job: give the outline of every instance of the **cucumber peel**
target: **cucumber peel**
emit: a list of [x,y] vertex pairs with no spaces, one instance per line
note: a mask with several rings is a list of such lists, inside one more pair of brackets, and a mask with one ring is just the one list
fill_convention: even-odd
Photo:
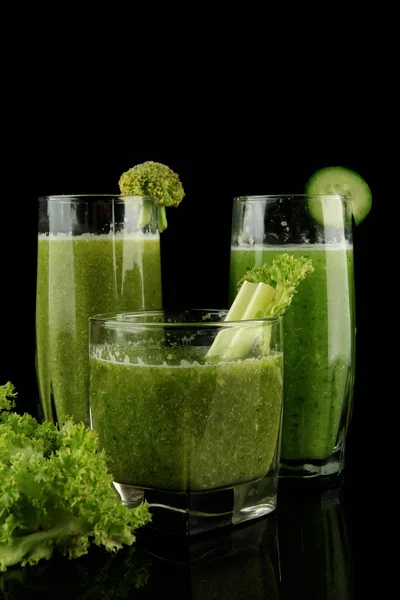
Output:
[[[337,202],[340,196],[347,196],[351,199],[353,216],[356,225],[362,222],[371,210],[372,202],[372,193],[366,181],[356,172],[344,167],[338,166],[321,168],[313,174],[306,185],[306,193],[310,195],[326,195],[326,197],[310,197],[308,200],[308,212],[319,224],[329,226],[340,226],[343,222],[343,216],[341,206],[341,202]],[[337,200],[335,201],[332,195],[336,195]]]

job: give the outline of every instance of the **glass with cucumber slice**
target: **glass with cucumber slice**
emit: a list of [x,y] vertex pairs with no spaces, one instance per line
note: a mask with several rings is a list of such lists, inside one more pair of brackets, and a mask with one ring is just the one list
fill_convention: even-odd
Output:
[[330,227],[340,226],[342,219],[342,207],[340,202],[335,202],[332,198],[332,194],[338,197],[345,196],[351,199],[353,216],[356,225],[362,222],[371,210],[372,202],[372,196],[370,188],[364,179],[356,172],[347,168],[339,166],[333,166],[320,169],[313,174],[306,185],[306,193],[311,196],[308,200],[308,212],[317,223]]
[[[358,223],[365,213],[370,192],[362,186],[362,181],[356,173],[345,178],[346,169],[332,168],[318,172],[310,179],[306,193],[294,195],[244,196],[235,199],[233,204],[230,273],[230,298],[233,303],[231,309],[236,309],[237,284],[250,269],[269,269],[286,255],[292,260],[310,260],[314,271],[301,283],[283,317],[284,349],[284,400],[280,473],[280,477],[316,477],[336,474],[344,468],[344,450],[353,397],[355,342],[353,246],[352,223],[353,214]],[[225,332],[216,341],[218,352],[222,351],[225,357],[246,347],[247,339],[238,335],[231,339]],[[261,286],[266,298],[254,294],[246,311],[234,318],[246,319],[252,304],[259,310],[260,304],[269,302],[268,289]],[[242,293],[251,292],[251,282]]]

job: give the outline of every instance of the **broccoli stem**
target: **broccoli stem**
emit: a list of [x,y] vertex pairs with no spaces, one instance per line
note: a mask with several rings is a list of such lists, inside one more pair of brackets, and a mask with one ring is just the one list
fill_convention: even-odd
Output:
[[[153,214],[153,201],[147,200],[145,199],[141,208],[137,225],[138,228],[142,228],[148,226],[151,222]],[[163,205],[158,205],[158,228],[160,233],[164,231],[168,225],[166,214],[166,207]]]
[[141,207],[138,221],[137,226],[138,228],[142,228],[150,224],[152,218],[153,212],[153,201],[147,200],[149,199],[145,199],[144,198],[142,207]]
[[166,213],[166,207],[163,205],[159,205],[158,208],[158,225],[159,231],[160,233],[164,231],[167,227],[168,225]]

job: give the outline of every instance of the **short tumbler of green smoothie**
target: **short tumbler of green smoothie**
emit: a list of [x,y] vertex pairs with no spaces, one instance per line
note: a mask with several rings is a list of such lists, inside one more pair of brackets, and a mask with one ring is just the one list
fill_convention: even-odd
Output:
[[[109,458],[115,486],[125,504],[132,506],[144,500],[150,503],[154,527],[182,534],[192,534],[224,525],[239,523],[270,512],[275,508],[278,473],[282,403],[282,375],[283,361],[280,318],[232,322],[223,321],[228,311],[208,310],[187,310],[178,314],[160,311],[100,315],[91,319],[90,350],[90,394],[91,424]],[[217,336],[236,344],[235,359],[230,360],[214,351],[209,351]]]
[[[76,195],[72,196],[48,196],[39,198],[39,219],[36,317],[36,359],[40,406],[43,418],[50,421],[63,421],[67,416],[89,425],[89,371],[88,356],[89,334],[89,317],[100,312],[129,310],[158,309],[162,306],[160,251],[157,205],[152,198],[132,196],[94,195]],[[144,213],[146,226],[139,226]]]
[[300,286],[283,318],[284,350],[284,400],[280,476],[310,477],[337,473],[343,468],[345,441],[351,410],[354,376],[354,359],[355,347],[353,254],[350,199],[339,195],[277,195],[273,196],[251,196],[235,198],[233,206],[230,275],[230,301],[237,293],[236,284],[245,273],[256,265],[272,262],[275,257],[282,253],[306,257],[312,260],[314,271]]

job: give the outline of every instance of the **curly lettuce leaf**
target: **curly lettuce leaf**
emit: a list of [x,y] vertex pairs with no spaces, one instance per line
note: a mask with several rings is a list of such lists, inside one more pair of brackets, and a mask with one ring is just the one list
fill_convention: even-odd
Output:
[[243,278],[238,283],[239,291],[245,281],[255,284],[267,284],[275,289],[275,294],[269,299],[267,303],[257,310],[252,318],[263,318],[274,317],[282,315],[291,303],[294,296],[301,281],[310,276],[314,270],[311,259],[303,257],[297,257],[284,253],[275,258],[271,264],[264,263],[263,265],[255,267],[247,272]]
[[0,411],[5,410],[10,410],[15,407],[15,403],[14,398],[18,395],[15,391],[14,385],[9,381],[4,385],[0,387]]
[[1,406],[5,409],[0,414],[0,572],[15,564],[32,565],[42,559],[49,559],[55,550],[71,559],[87,553],[89,546],[93,543],[112,552],[135,541],[134,530],[150,521],[150,515],[146,503],[132,510],[123,506],[112,486],[113,476],[108,472],[105,453],[98,450],[98,441],[95,432],[69,420],[59,429],[51,423],[40,424],[28,414],[21,416],[7,411],[12,407],[13,387],[7,384],[0,387]]

